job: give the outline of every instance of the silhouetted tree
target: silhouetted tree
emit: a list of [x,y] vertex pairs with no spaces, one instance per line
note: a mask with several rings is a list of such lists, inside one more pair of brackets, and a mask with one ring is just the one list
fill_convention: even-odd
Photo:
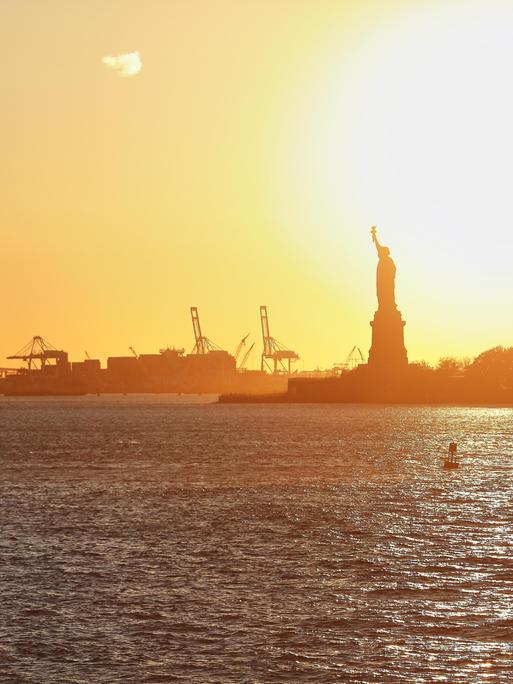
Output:
[[460,359],[453,357],[442,357],[439,361],[436,368],[437,373],[446,377],[457,376],[461,376],[470,362],[468,360]]
[[465,374],[468,380],[470,386],[476,395],[482,394],[484,398],[497,398],[497,400],[503,399],[505,394],[511,394],[513,390],[513,347],[507,348],[499,346],[481,353],[466,370]]

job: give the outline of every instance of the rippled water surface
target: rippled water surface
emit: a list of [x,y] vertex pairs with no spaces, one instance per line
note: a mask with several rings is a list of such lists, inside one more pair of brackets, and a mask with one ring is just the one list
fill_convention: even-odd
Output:
[[[342,406],[232,406],[163,397],[85,398],[73,399],[0,399],[0,590],[0,681],[22,683],[207,682],[513,682],[513,511],[512,507],[513,411],[509,409],[425,408]],[[453,438],[466,455],[458,472],[442,471],[440,455]]]

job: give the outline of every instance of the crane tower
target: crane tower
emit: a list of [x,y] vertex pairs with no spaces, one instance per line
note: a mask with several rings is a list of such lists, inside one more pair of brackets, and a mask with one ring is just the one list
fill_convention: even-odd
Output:
[[66,364],[68,360],[68,356],[66,352],[57,349],[41,336],[34,336],[26,345],[15,354],[7,357],[10,360],[22,360],[26,362],[29,370],[35,368],[38,362],[42,370],[51,361],[55,361],[56,365]]
[[261,370],[272,370],[273,373],[291,373],[291,362],[295,360],[299,359],[299,355],[294,351],[288,349],[274,338],[270,334],[267,306],[260,306],[260,313],[263,342],[263,350],[261,360]]
[[218,351],[221,349],[202,334],[199,316],[197,307],[192,307],[190,308],[195,340],[195,345],[192,352],[194,354],[206,354],[211,351]]

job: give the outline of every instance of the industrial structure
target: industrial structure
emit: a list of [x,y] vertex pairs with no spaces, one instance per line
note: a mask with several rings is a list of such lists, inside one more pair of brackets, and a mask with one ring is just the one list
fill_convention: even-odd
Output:
[[302,373],[293,370],[292,363],[300,358],[297,353],[283,345],[270,334],[267,306],[259,306],[263,345],[260,370],[247,369],[249,357],[255,348],[255,342],[250,342],[250,332],[243,336],[231,354],[204,336],[197,307],[190,307],[194,339],[194,345],[190,353],[186,353],[184,348],[165,347],[152,354],[139,353],[133,346],[128,346],[128,355],[107,357],[106,367],[102,368],[100,360],[92,358],[86,350],[84,361],[69,362],[67,352],[57,348],[40,336],[35,336],[19,351],[7,358],[24,362],[21,368],[0,368],[0,394],[15,395],[77,395],[89,393],[188,393],[269,394],[286,391],[289,377],[326,377],[336,375],[336,370],[326,371],[316,370]]
[[19,368],[14,372],[4,374],[0,391],[6,394],[35,395],[47,395],[52,394],[67,395],[80,394],[81,381],[83,377],[92,377],[94,373],[100,369],[100,361],[88,359],[78,365],[82,369],[74,368],[78,364],[70,364],[67,352],[56,348],[41,336],[35,336],[15,354],[8,357],[9,360],[19,360],[26,363],[26,367]]
[[237,366],[239,363],[239,358],[242,351],[246,345],[247,338],[248,338],[250,333],[247,333],[240,341],[236,348],[236,349],[233,355],[235,359]]
[[333,368],[336,374],[340,375],[344,372],[353,370],[358,366],[366,363],[362,351],[358,345],[354,345],[348,354],[344,362],[338,362],[334,364]]
[[183,348],[166,347],[153,354],[138,353],[132,345],[128,347],[129,355],[108,357],[106,367],[102,369],[100,360],[91,358],[86,351],[84,361],[69,362],[67,352],[57,348],[40,336],[35,336],[19,351],[7,358],[24,362],[23,367],[0,369],[0,393],[11,395],[77,395],[89,393],[200,393],[247,392],[252,393],[285,391],[287,380],[285,376],[275,376],[259,370],[247,370],[246,365],[255,344],[248,345],[249,332],[240,341],[233,355],[219,347],[203,334],[197,307],[190,307],[195,346],[188,355]]
[[263,349],[261,359],[261,371],[270,370],[275,374],[282,373],[291,374],[291,362],[299,359],[299,355],[294,351],[287,348],[270,335],[269,321],[268,317],[267,306],[263,305],[260,308],[260,314],[263,344]]
[[344,366],[346,369],[351,370],[362,364],[365,364],[365,360],[362,352],[359,346],[354,345],[347,357]]
[[61,366],[68,363],[68,356],[66,352],[57,349],[41,336],[34,336],[30,341],[15,354],[8,357],[8,360],[21,360],[25,362],[29,371],[37,367],[38,363],[41,370],[45,369],[53,360],[56,366]]
[[192,353],[195,354],[207,354],[214,351],[220,351],[220,348],[202,334],[201,326],[197,307],[191,307],[190,309],[194,335],[195,343]]
[[254,341],[248,349],[247,349],[240,362],[237,366],[237,369],[241,371],[247,371],[247,369],[246,365],[248,360],[255,345]]

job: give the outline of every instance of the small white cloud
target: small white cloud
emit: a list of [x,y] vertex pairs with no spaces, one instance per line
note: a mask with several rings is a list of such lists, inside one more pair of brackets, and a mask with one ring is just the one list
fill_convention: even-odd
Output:
[[137,75],[141,70],[142,64],[138,50],[133,52],[114,56],[107,56],[102,58],[102,62],[109,68],[117,72],[120,77],[131,77]]

